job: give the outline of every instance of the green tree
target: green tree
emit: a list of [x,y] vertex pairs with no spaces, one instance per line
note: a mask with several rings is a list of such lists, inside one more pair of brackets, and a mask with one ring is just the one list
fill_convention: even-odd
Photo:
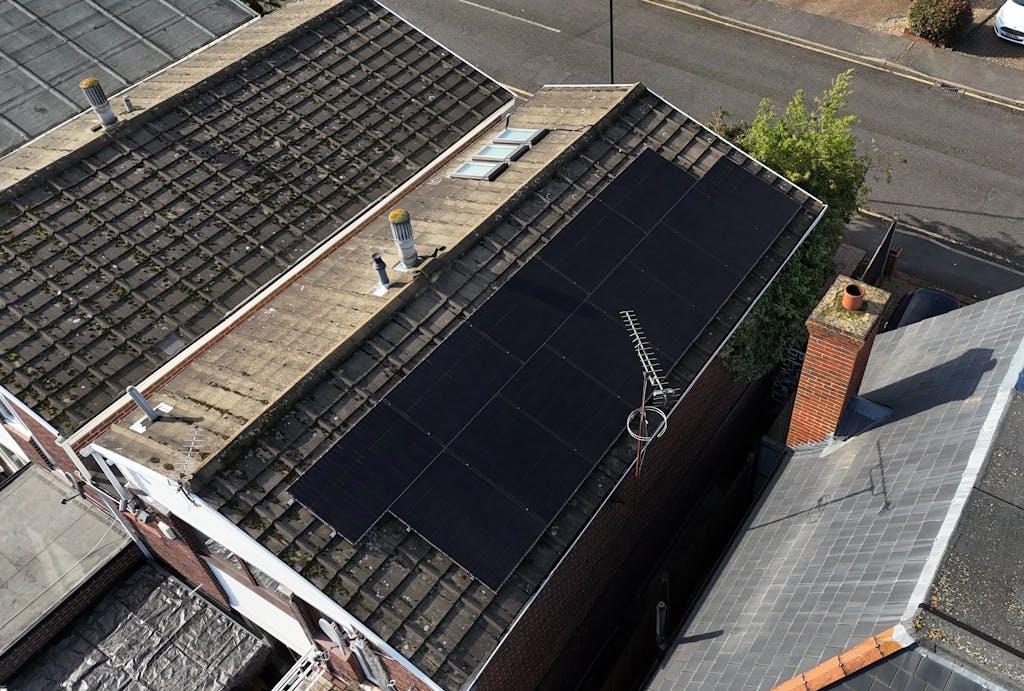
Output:
[[865,180],[869,165],[869,157],[858,152],[859,139],[850,131],[858,121],[856,116],[844,113],[851,90],[852,69],[837,76],[828,89],[808,107],[803,90],[798,91],[780,116],[769,99],[762,100],[750,125],[724,125],[722,112],[716,113],[712,128],[740,135],[735,143],[751,155],[826,203],[827,212],[723,349],[724,364],[736,375],[749,381],[764,376],[779,362],[786,347],[800,343],[805,336],[804,322],[816,304],[822,288],[834,271],[833,257],[845,235],[845,228],[866,193]]

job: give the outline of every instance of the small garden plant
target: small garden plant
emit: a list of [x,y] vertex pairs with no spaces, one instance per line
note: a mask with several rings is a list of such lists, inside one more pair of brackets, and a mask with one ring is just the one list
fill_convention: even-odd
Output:
[[970,0],[912,0],[908,15],[908,23],[911,30],[917,35],[942,46],[951,46],[963,31],[970,25],[973,15],[973,10]]

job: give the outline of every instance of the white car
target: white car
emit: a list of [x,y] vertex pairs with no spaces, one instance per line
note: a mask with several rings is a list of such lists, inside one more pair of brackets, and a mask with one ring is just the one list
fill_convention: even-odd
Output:
[[996,15],[994,28],[996,35],[1008,41],[1024,45],[1024,0],[1006,0]]

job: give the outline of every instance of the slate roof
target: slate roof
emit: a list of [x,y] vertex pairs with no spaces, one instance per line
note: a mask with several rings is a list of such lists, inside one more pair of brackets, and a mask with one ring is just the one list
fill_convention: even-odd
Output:
[[[225,68],[184,95],[152,107],[94,146],[0,192],[0,301],[11,318],[0,325],[0,383],[65,432],[85,422],[228,315],[240,303],[380,197],[393,190],[512,98],[500,86],[370,0],[339,2],[250,55]],[[298,3],[239,31],[230,45],[247,47],[287,20],[326,3]],[[193,84],[208,74],[208,56],[199,56],[200,70],[187,61],[162,79]]]
[[979,487],[971,490],[993,441],[1010,400],[1011,387],[1024,364],[1024,291],[1017,291],[876,337],[859,395],[893,409],[888,420],[823,456],[822,448],[797,451],[788,459],[759,503],[650,684],[650,689],[768,689],[898,622],[926,643],[959,636],[920,618],[919,604],[932,602],[942,617],[966,618],[1004,646],[973,647],[964,640],[959,660],[987,669],[992,649],[1019,645],[1019,599],[1015,607],[1012,594],[1021,576],[1019,550],[998,556],[998,544],[1019,543],[1021,509],[987,494],[984,477],[1016,491],[1012,478],[1013,460],[988,465]]
[[948,663],[940,656],[925,650],[922,646],[916,645],[900,651],[873,665],[857,672],[829,687],[830,691],[981,691],[985,689],[997,688],[976,675]]
[[972,485],[958,525],[943,556],[924,608],[917,615],[919,637],[942,655],[999,682],[1010,681],[1009,686],[1024,687],[1024,600],[1020,591],[1024,580],[1024,478],[1024,395],[1018,390],[1013,393],[981,474]]
[[[290,497],[286,489],[413,366],[473,312],[497,287],[592,200],[629,162],[649,147],[699,177],[725,155],[803,204],[802,209],[671,374],[670,384],[685,390],[823,211],[822,204],[752,161],[639,84],[634,87],[546,88],[511,114],[512,126],[550,126],[553,132],[493,183],[449,179],[446,175],[460,158],[403,199],[414,220],[423,218],[431,238],[435,227],[459,226],[460,243],[427,264],[409,297],[393,305],[369,328],[355,330],[340,351],[342,356],[323,368],[265,430],[249,439],[240,452],[225,451],[207,462],[192,482],[193,490],[324,591],[444,688],[459,688],[482,666],[523,608],[632,463],[635,451],[631,443],[620,443],[593,470],[544,535],[498,592],[493,592],[395,518],[386,515],[357,545],[347,541]],[[338,270],[312,273],[312,287],[321,290],[335,280],[369,289],[368,250],[387,241],[382,218],[351,238],[356,245],[347,274]],[[112,428],[96,445],[135,457],[144,450],[144,440]],[[295,303],[282,292],[283,309],[271,304],[252,320],[274,319]],[[304,285],[302,278],[287,290]]]
[[0,155],[87,109],[88,104],[78,84],[85,76],[98,78],[108,94],[114,94],[223,35],[256,16],[252,10],[236,0],[107,0],[100,5],[86,0],[7,0],[0,7],[0,81],[5,86],[0,94]]

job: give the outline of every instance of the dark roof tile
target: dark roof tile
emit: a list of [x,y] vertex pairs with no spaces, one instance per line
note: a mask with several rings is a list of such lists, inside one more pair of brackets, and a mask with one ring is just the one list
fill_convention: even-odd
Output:
[[188,344],[219,322],[228,312],[384,193],[391,191],[510,99],[507,92],[375,3],[352,0],[298,29],[286,41],[247,59],[245,67],[177,103],[26,190],[4,196],[0,205],[4,267],[0,277],[12,319],[0,331],[0,382],[65,431],[89,419],[170,358],[157,345],[171,334]]

